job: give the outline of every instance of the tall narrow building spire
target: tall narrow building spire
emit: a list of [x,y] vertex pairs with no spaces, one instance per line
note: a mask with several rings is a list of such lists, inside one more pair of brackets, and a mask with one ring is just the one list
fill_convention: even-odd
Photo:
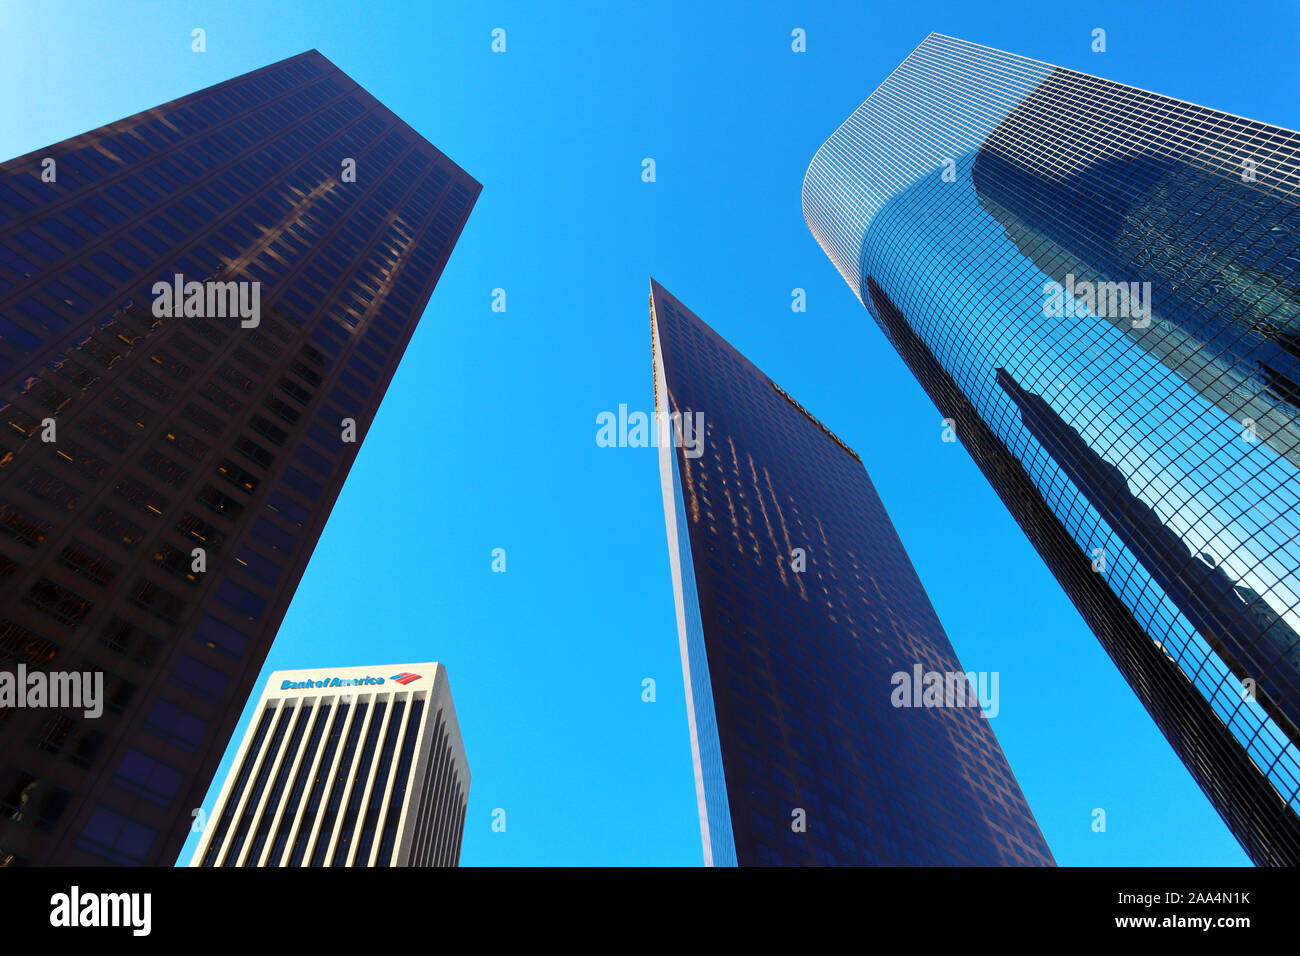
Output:
[[[651,300],[656,411],[674,440],[659,442],[660,469],[705,859],[712,865],[1050,865],[1054,861],[991,727],[998,705],[997,675],[964,672],[859,457],[833,432],[652,279]],[[678,429],[704,437],[694,448],[676,438]]]

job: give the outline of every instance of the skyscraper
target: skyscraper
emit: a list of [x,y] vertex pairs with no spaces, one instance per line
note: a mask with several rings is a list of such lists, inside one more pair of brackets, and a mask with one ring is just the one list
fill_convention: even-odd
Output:
[[1300,134],[950,38],[931,34],[816,152],[803,185],[804,213],[813,234],[954,429],[1192,774],[1257,864],[1300,864],[1300,481],[1300,252],[1296,178]]
[[0,863],[171,865],[174,861],[368,427],[482,187],[314,50],[0,165],[0,567],[0,668],[105,674],[105,709],[97,720],[66,708],[0,708]]
[[655,401],[660,469],[705,859],[710,865],[1052,865],[1054,861],[988,722],[998,706],[996,675],[965,675],[858,455],[652,279],[651,308]]
[[458,863],[470,781],[469,770],[444,667],[436,663],[273,672],[270,677],[190,866],[453,866]]

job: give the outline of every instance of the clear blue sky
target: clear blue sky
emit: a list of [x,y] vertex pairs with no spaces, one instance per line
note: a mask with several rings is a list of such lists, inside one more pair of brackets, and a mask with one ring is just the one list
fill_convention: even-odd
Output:
[[[321,51],[483,183],[485,188],[357,461],[266,664],[270,669],[436,660],[446,663],[473,774],[463,864],[700,864],[702,860],[655,450],[597,447],[598,412],[652,407],[647,281],[651,273],[860,452],[965,667],[1000,672],[1001,709],[993,727],[1061,864],[1246,864],[1244,855],[960,446],[940,442],[939,415],[808,233],[800,214],[801,177],[817,147],[929,31],[938,31],[1290,128],[1300,127],[1300,13],[1295,5],[1185,5],[989,3],[501,3],[212,2],[6,3],[0,6],[0,157],[15,156],[313,47]],[[1107,29],[1108,52],[1090,53],[1092,28]],[[808,312],[790,312],[792,288],[807,289]],[[206,29],[208,53],[190,52],[192,28]],[[507,549],[507,573],[490,572],[494,547]],[[491,30],[506,29],[507,53],[490,52]],[[658,701],[641,702],[642,678],[657,679]],[[658,182],[641,182],[642,158],[656,159]],[[491,289],[507,290],[507,312],[491,312]],[[790,51],[793,28],[807,30],[807,53]],[[1107,832],[1090,830],[1094,807],[1108,811]],[[496,807],[508,812],[505,833],[490,830]]]

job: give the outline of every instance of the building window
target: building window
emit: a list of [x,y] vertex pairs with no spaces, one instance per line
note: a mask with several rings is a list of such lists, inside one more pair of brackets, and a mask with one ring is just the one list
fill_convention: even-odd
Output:
[[196,752],[207,732],[209,722],[187,710],[164,699],[158,698],[144,720],[144,728],[151,733],[189,753]]
[[88,526],[109,540],[115,541],[128,549],[133,549],[143,539],[143,530],[110,508],[102,507],[90,520]]
[[283,476],[284,483],[312,501],[318,500],[322,492],[322,488],[320,484],[306,477],[303,473],[292,467],[287,467]]
[[190,585],[197,585],[199,572],[193,570],[194,559],[190,551],[180,549],[164,543],[159,545],[153,557],[154,563],[162,570],[173,577]]
[[260,415],[254,415],[250,420],[250,427],[258,434],[267,439],[277,446],[282,446],[289,433]]
[[218,600],[237,611],[244,617],[251,621],[257,620],[265,610],[266,604],[265,600],[230,580],[224,580],[216,592]]
[[235,628],[208,614],[203,617],[195,631],[194,638],[219,653],[236,660],[240,659],[247,649],[250,638]]
[[190,655],[182,655],[171,675],[171,681],[189,690],[202,699],[214,704],[220,703],[229,683],[229,677],[220,671],[205,664]]
[[[303,527],[310,519],[311,515],[310,509],[296,502],[282,492],[276,490],[267,498],[267,508],[281,515],[286,519],[299,527]],[[292,547],[294,539],[290,538],[288,547]]]
[[240,490],[251,494],[256,488],[258,484],[257,476],[226,458],[217,467],[217,472],[228,482]]
[[42,578],[33,584],[23,598],[24,602],[34,607],[60,623],[75,629],[81,623],[94,607],[92,602],[46,578]]
[[144,631],[135,625],[114,616],[104,627],[99,636],[99,643],[134,662],[143,666],[152,665],[158,658],[163,642]]
[[202,458],[208,450],[209,446],[183,430],[173,425],[169,425],[162,435],[162,439],[194,459]]
[[261,446],[246,437],[240,436],[234,443],[236,450],[250,461],[265,469],[269,469],[273,465],[275,458],[273,454]]
[[186,602],[177,597],[170,592],[146,578],[140,577],[128,595],[132,604],[169,624],[175,624],[179,615],[186,606]]
[[54,659],[58,651],[58,645],[8,619],[0,620],[0,664],[12,664],[23,663],[31,667],[39,667]]
[[7,502],[0,501],[0,531],[8,534],[29,548],[34,548],[41,543],[52,529],[52,525],[27,515],[15,506]]
[[144,510],[160,516],[169,506],[168,499],[136,479],[125,477],[115,485],[115,492],[118,496]]
[[180,488],[187,482],[191,474],[190,470],[179,465],[157,451],[149,450],[140,461],[141,467],[164,480],[167,484],[174,488]]
[[156,835],[156,830],[99,805],[94,810],[88,823],[76,841],[76,847],[121,865],[138,865],[144,863]]
[[274,587],[278,584],[282,571],[281,566],[277,563],[246,546],[237,554],[235,559],[237,564],[256,581],[269,589]]
[[296,545],[296,538],[287,532],[282,530],[264,518],[258,517],[251,528],[253,536],[269,544],[274,551],[291,551]]
[[55,712],[44,719],[30,741],[38,749],[55,755],[79,768],[88,768],[101,748],[105,737],[103,733],[90,728],[87,724],[59,712]]
[[67,568],[101,586],[107,586],[115,577],[119,569],[118,565],[74,540],[63,548],[57,559],[58,563]]
[[225,541],[224,533],[208,522],[188,512],[181,517],[176,526],[175,530],[212,549],[219,549]]
[[198,502],[216,513],[230,518],[234,521],[242,512],[244,507],[241,503],[219,491],[210,485],[205,485],[195,498]]
[[168,807],[177,794],[185,776],[178,770],[136,749],[129,749],[125,755],[112,780],[114,784],[162,807]]
[[8,766],[0,775],[0,819],[8,820],[41,830],[49,830],[56,823],[71,799],[71,792],[13,766]]

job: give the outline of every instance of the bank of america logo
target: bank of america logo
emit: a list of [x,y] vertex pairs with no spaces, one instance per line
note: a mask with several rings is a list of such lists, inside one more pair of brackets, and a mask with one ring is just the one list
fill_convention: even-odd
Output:
[[421,675],[408,672],[402,672],[389,678],[401,685],[405,685],[416,680],[420,679]]

